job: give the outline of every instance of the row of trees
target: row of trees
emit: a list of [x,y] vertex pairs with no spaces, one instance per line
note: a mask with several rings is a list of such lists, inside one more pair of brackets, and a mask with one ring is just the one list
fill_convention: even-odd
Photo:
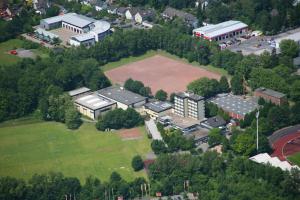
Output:
[[106,87],[110,85],[109,81],[99,69],[97,61],[93,59],[73,60],[63,56],[51,53],[49,58],[33,60],[29,59],[24,59],[20,62],[16,64],[7,66],[0,65],[0,121],[24,116],[37,110],[41,113],[43,119],[61,121],[65,121],[62,112],[57,112],[54,114],[51,110],[56,103],[60,107],[64,106],[61,103],[64,98],[60,99],[60,95],[65,91],[71,90],[81,86],[86,86],[94,90]]
[[80,199],[84,200],[105,199],[109,197],[109,196],[114,199],[121,196],[125,199],[129,199],[140,196],[142,195],[141,186],[147,182],[144,178],[137,178],[130,182],[125,181],[117,172],[113,172],[107,182],[101,182],[98,178],[90,176],[86,178],[86,179],[83,185],[76,177],[65,177],[60,173],[52,173],[39,175],[35,175],[26,182],[20,179],[8,177],[0,177],[0,185],[1,199],[23,199],[21,200],[40,199],[54,200],[61,199]]
[[240,20],[249,25],[254,29],[258,29],[261,30],[267,34],[274,34],[287,28],[291,28],[299,26],[300,24],[299,20],[300,16],[300,4],[298,4],[293,0],[278,0],[274,1],[268,0],[261,1],[257,0],[215,0],[213,1],[209,1],[208,6],[203,10],[199,7],[197,14],[198,18],[202,21],[204,20],[213,23],[218,23],[233,19]]
[[228,81],[226,77],[224,76],[222,76],[220,80],[221,81],[219,81],[215,79],[211,79],[204,77],[206,78],[201,78],[190,83],[187,87],[187,89],[192,91],[196,94],[200,95],[206,98],[208,98],[214,96],[219,93],[226,93],[230,92],[230,89]]
[[111,111],[108,111],[104,116],[100,116],[100,117],[96,125],[96,128],[101,131],[103,131],[107,129],[112,129],[131,128],[143,124],[143,119],[138,112],[136,112],[133,108],[129,108],[125,110],[119,108]]
[[280,169],[265,165],[257,164],[247,159],[240,157],[234,157],[230,154],[224,154],[221,156],[214,152],[207,152],[200,156],[184,155],[160,155],[154,164],[149,167],[149,173],[152,191],[154,192],[159,191],[164,195],[177,194],[184,191],[187,191],[199,194],[199,199],[238,199],[236,200],[245,199],[275,199],[297,199],[300,197],[299,188],[299,171],[295,170],[290,174]]
[[[274,199],[279,200],[283,199],[292,200],[300,198],[299,187],[300,183],[298,170],[294,170],[290,173],[281,170],[270,166],[257,164],[247,159],[240,157],[234,157],[228,153],[221,156],[214,152],[208,152],[200,156],[182,155],[169,155],[163,154],[158,157],[154,164],[150,165],[149,169],[150,183],[151,187],[150,191],[151,195],[155,195],[157,191],[165,195],[178,194],[185,191],[196,193],[199,195],[199,199],[234,199],[238,200],[243,199]],[[71,177],[65,177],[60,173],[52,173],[39,175],[35,175],[26,182],[20,179],[5,177],[0,177],[0,190],[2,199],[47,199],[51,200],[68,198],[89,200],[98,199],[105,199],[109,197],[116,198],[121,196],[125,199],[130,199],[142,196],[141,186],[148,184],[144,178],[137,178],[130,182],[125,181],[118,173],[113,172],[108,181],[103,182],[94,177],[87,177],[83,185],[77,178]]]
[[151,88],[149,87],[144,86],[144,84],[140,81],[134,80],[130,78],[129,79],[125,81],[124,86],[124,88],[135,93],[137,93],[143,96],[147,97],[151,97],[152,95]]

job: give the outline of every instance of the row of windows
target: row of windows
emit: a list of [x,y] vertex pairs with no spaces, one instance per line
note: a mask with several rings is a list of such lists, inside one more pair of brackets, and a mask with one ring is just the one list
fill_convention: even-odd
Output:
[[231,38],[234,36],[241,34],[242,34],[243,31],[241,30],[239,31],[233,32],[223,36],[220,36],[216,38],[213,39],[216,41],[218,41],[226,39],[230,37]]

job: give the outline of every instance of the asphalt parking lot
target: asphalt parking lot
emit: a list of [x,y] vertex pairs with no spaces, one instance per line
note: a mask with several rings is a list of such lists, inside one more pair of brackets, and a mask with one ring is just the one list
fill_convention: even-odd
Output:
[[240,52],[244,55],[254,54],[259,55],[265,51],[272,52],[273,47],[270,46],[269,42],[268,42],[271,38],[263,36],[259,36],[255,37],[252,37],[248,39],[243,41],[240,43],[236,43],[229,46],[227,46],[227,49],[234,52]]

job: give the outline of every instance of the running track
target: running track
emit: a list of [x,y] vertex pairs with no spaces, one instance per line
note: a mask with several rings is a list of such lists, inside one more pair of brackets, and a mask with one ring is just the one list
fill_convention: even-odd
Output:
[[[298,131],[298,132],[287,135],[277,140],[272,144],[272,148],[274,149],[272,156],[276,156],[281,160],[283,161],[286,160],[286,157],[283,152],[284,148],[288,143],[288,142],[297,138],[300,138],[300,131]],[[289,155],[293,155],[292,154],[297,152],[297,147],[294,152],[290,152]]]

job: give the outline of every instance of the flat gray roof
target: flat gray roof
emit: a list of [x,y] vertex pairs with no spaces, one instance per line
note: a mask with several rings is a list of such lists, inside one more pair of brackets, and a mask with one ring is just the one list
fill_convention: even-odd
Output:
[[74,90],[72,90],[68,92],[70,96],[74,96],[87,92],[91,91],[92,90],[86,87],[80,87],[82,88],[78,88]]
[[146,106],[144,107],[155,112],[159,113],[172,108],[173,105],[171,103],[167,102],[159,101],[154,101],[156,102],[151,102],[147,103],[143,106]]
[[209,101],[215,104],[219,107],[223,109],[225,111],[235,113],[244,116],[248,113],[252,112],[253,111],[257,108],[258,108],[258,104],[255,102],[251,100],[244,99],[241,97],[233,95],[228,95],[224,96],[215,98]]
[[57,16],[44,19],[41,19],[45,22],[49,24],[55,23],[62,22],[62,21],[78,27],[82,28],[96,21],[95,19],[87,17],[86,16],[74,13],[68,13],[66,14]]
[[217,24],[212,24],[198,28],[193,30],[193,32],[200,32],[207,36],[211,38],[225,34],[229,32],[235,31],[240,29],[247,28],[248,26],[248,25],[244,23],[239,21],[230,20]]
[[75,103],[79,104],[90,109],[95,110],[96,110],[107,107],[116,103],[106,98],[100,96],[96,93],[92,93],[79,98],[75,100]]
[[281,98],[286,96],[285,94],[275,91],[274,90],[261,87],[259,88],[258,88],[254,91],[258,92],[263,93],[269,96],[271,96],[277,98]]
[[177,93],[176,94],[176,95],[182,98],[189,98],[196,101],[199,101],[204,99],[205,98],[199,95],[193,94],[195,93],[187,92],[179,92]]
[[140,95],[127,90],[122,87],[116,86],[112,86],[96,91],[101,95],[105,97],[109,98],[115,101],[122,103],[126,105],[130,105],[141,102],[146,100],[147,98]]

